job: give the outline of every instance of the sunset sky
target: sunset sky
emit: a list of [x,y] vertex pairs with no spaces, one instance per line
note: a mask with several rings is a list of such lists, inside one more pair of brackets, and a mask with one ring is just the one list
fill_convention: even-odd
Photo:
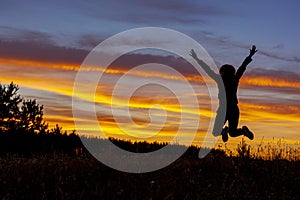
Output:
[[[45,119],[52,128],[57,123],[67,130],[75,129],[72,107],[73,86],[76,74],[85,58],[94,47],[107,38],[128,29],[144,27],[160,27],[172,29],[181,32],[194,39],[204,47],[218,67],[227,62],[238,67],[249,52],[251,45],[255,44],[258,50],[240,83],[239,96],[239,105],[241,113],[240,125],[246,125],[256,134],[253,143],[259,143],[262,139],[283,138],[289,143],[294,144],[300,141],[300,49],[299,42],[300,28],[298,20],[300,16],[299,9],[300,5],[299,1],[225,1],[185,1],[153,0],[113,1],[76,0],[72,1],[59,0],[47,1],[11,1],[1,1],[0,12],[0,84],[7,84],[12,81],[19,85],[21,94],[27,98],[34,98],[45,107]],[[103,71],[105,76],[98,85],[95,100],[98,121],[105,132],[109,135],[126,138],[150,138],[151,140],[170,141],[182,122],[179,117],[184,118],[184,133],[188,135],[193,129],[197,129],[196,143],[203,139],[203,131],[208,124],[208,118],[215,114],[208,110],[210,103],[205,85],[201,76],[195,72],[187,62],[173,54],[154,50],[147,50],[129,53],[114,62],[106,71],[100,66],[89,68],[91,72]],[[155,62],[167,65],[180,72],[196,88],[200,111],[191,102],[192,95],[185,90],[185,83],[180,76],[170,76],[157,66],[148,65],[149,70],[134,70],[129,73],[130,79],[118,86],[125,93],[130,90],[132,83],[145,80],[174,85],[183,91],[179,94],[185,98],[186,110],[181,108],[175,95],[168,89],[155,84],[146,85],[138,89],[128,103],[120,95],[115,102],[111,100],[112,91],[119,79],[135,66]],[[82,117],[78,120],[85,121],[87,134],[97,132],[90,120],[90,113],[84,111],[84,106],[94,104],[83,91],[76,97],[82,100]],[[116,108],[117,116],[112,117],[111,107]],[[125,136],[118,125],[130,131]],[[120,49],[129,44],[125,40],[123,44],[118,44]],[[229,139],[229,143],[237,143],[240,139]],[[126,108],[129,108],[131,119],[126,116]],[[201,118],[199,127],[193,126]],[[166,124],[161,124],[161,120],[166,120]],[[159,134],[154,135],[153,130]]]

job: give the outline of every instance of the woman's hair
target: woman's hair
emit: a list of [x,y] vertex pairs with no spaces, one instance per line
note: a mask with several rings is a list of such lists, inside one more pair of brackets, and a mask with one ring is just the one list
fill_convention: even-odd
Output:
[[234,66],[227,64],[226,64],[222,66],[221,67],[219,70],[220,75],[223,76],[231,76],[235,75],[236,70],[235,70]]

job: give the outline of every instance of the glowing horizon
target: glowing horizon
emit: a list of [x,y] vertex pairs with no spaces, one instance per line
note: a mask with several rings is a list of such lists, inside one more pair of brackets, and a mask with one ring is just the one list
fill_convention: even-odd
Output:
[[[298,133],[300,128],[296,126],[300,121],[300,106],[296,102],[288,105],[288,101],[276,106],[280,99],[268,99],[266,91],[273,95],[281,96],[283,89],[289,88],[283,100],[295,98],[298,94],[297,91],[300,87],[300,81],[283,78],[279,76],[261,75],[252,75],[250,70],[249,75],[245,74],[241,81],[239,94],[241,115],[240,125],[247,124],[255,134],[257,138],[282,138],[283,135],[290,144],[299,141]],[[10,59],[0,58],[1,64],[1,72],[6,72],[1,81],[1,84],[7,84],[12,81],[19,85],[20,89],[26,89],[25,97],[33,97],[37,99],[38,103],[45,105],[45,121],[49,122],[50,128],[57,124],[61,125],[66,130],[71,130],[75,129],[72,113],[71,100],[73,93],[73,83],[76,73],[79,69],[80,65],[64,63],[55,63],[30,60]],[[200,117],[192,108],[185,110],[181,109],[172,96],[164,96],[164,101],[158,98],[149,100],[149,96],[140,94],[133,98],[129,104],[120,98],[115,101],[113,106],[118,107],[121,112],[124,107],[128,107],[132,110],[134,121],[141,127],[146,126],[149,122],[147,114],[154,105],[160,104],[163,106],[155,108],[156,111],[163,112],[162,108],[171,115],[170,120],[168,121],[164,130],[156,135],[154,140],[171,138],[178,125],[178,121],[180,113],[189,120],[198,120],[201,118],[201,123],[208,123],[207,118],[214,115],[208,110],[209,103],[206,102],[210,99],[201,100],[200,110]],[[87,103],[91,103],[95,102],[100,107],[105,108],[112,105],[110,93],[112,88],[109,81],[116,79],[128,71],[120,66],[103,71],[104,69],[100,67],[91,67],[90,70],[102,71],[111,78],[107,83],[102,82],[94,99],[87,98],[84,91],[77,97],[83,100]],[[98,117],[104,131],[114,136],[120,137],[124,136],[122,132],[116,125],[113,118],[109,114],[102,110],[104,115]],[[160,73],[140,71],[130,75],[136,78],[147,78],[149,77],[162,79],[165,81],[176,81],[180,86],[180,79],[176,77],[170,77],[166,74]],[[188,80],[198,87],[204,87],[203,77],[190,74],[186,75]],[[136,132],[142,129],[136,129],[133,127],[127,127],[133,134],[146,136],[152,135],[151,130],[145,130],[144,133]],[[57,96],[65,102],[47,100],[40,91]],[[204,136],[205,132],[201,131],[201,127],[191,127],[199,129],[196,140],[197,142]],[[29,72],[16,75],[15,71],[21,67]],[[89,127],[89,123],[87,119],[82,120],[86,120],[87,132],[97,129],[94,127]],[[185,129],[185,134],[189,134],[189,129]],[[201,99],[201,92],[196,97]],[[231,141],[237,141],[237,138]],[[45,72],[48,76],[44,76]]]

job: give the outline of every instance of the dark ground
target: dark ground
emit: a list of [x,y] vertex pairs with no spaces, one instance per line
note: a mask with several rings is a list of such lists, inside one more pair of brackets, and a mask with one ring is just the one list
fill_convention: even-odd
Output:
[[117,171],[109,168],[88,156],[46,155],[48,156],[14,156],[16,155],[2,156],[0,159],[0,193],[1,199],[300,199],[300,161],[289,161],[281,159],[270,161],[245,157],[231,157],[225,156],[223,152],[216,150],[201,160],[194,156],[184,156],[169,166],[163,169],[154,172],[142,174],[131,174]]

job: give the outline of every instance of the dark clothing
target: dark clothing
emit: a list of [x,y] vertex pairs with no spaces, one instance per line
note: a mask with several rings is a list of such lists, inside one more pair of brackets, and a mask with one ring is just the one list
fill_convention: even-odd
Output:
[[238,104],[237,93],[238,86],[239,82],[239,78],[235,75],[231,77],[222,77],[222,78],[224,85],[226,94],[226,98],[227,106],[230,107],[232,106],[230,105],[234,105]]
[[[225,76],[220,79],[220,75],[215,73],[212,69],[203,62],[201,65],[208,75],[217,82],[219,89],[219,107],[217,111],[217,114],[214,126],[213,132],[212,132],[215,137],[221,134],[222,128],[227,120],[229,127],[229,135],[233,137],[237,136],[242,135],[242,129],[238,129],[239,115],[238,101],[237,96],[237,92],[239,81],[246,69],[246,66],[253,60],[249,57],[246,57],[242,64],[234,75],[229,77],[225,77]],[[224,84],[226,96],[226,105],[224,101],[225,96],[220,92],[223,87],[223,83]],[[222,112],[226,112],[225,121],[221,119],[225,114]]]
[[220,106],[217,111],[217,114],[214,126],[213,132],[212,132],[214,136],[219,136],[221,133],[222,128],[224,124],[228,121],[229,131],[229,135],[232,137],[236,137],[242,135],[243,135],[242,130],[237,128],[238,127],[239,117],[239,109],[237,103],[236,105],[232,105],[229,109],[231,109],[226,111],[225,120],[222,118],[220,117],[223,117],[222,112],[224,112],[225,108],[225,107]]
[[242,129],[238,128],[240,129],[236,128],[238,127],[239,119],[239,113],[240,115],[239,109],[237,105],[237,103],[234,107],[233,104],[227,112],[226,111],[226,116],[224,124],[225,124],[228,119],[229,135],[232,137],[236,137],[242,135],[243,135]]
[[[226,97],[227,105],[229,108],[234,105],[238,104],[237,93],[238,86],[240,78],[241,78],[244,73],[246,69],[246,66],[250,63],[252,59],[248,57],[247,57],[242,64],[238,69],[235,75],[228,77],[225,76],[223,77],[222,78],[226,93]],[[221,100],[220,98],[219,100]]]

